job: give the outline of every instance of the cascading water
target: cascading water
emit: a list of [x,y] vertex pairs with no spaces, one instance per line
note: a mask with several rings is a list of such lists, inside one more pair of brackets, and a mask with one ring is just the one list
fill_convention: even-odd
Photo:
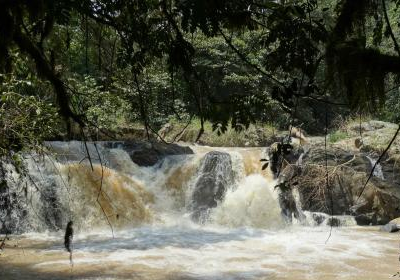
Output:
[[375,166],[374,172],[373,170],[373,176],[377,177],[378,178],[383,180],[385,179],[384,176],[382,169],[382,166],[378,163],[377,165],[376,163],[377,161],[377,160],[370,157],[371,156],[366,156],[369,161],[371,165],[371,169],[372,168]]
[[[355,225],[353,217],[331,217],[322,213],[302,212],[297,192],[292,193],[296,209],[301,212],[301,217],[293,217],[292,224],[282,213],[276,181],[270,171],[262,171],[259,159],[265,156],[262,149],[191,147],[195,154],[169,156],[152,167],[140,167],[132,161],[128,151],[123,150],[118,143],[87,144],[93,167],[89,164],[85,147],[78,141],[67,142],[52,142],[47,145],[57,154],[47,156],[27,155],[24,160],[30,177],[22,183],[10,165],[7,170],[7,177],[15,206],[11,214],[2,212],[0,218],[9,222],[2,225],[15,232],[28,232],[20,242],[43,242],[43,249],[38,256],[36,249],[21,262],[17,257],[7,256],[6,262],[30,269],[22,272],[5,271],[6,279],[11,279],[20,273],[26,273],[26,279],[34,278],[37,272],[41,279],[70,279],[69,261],[62,248],[63,231],[69,219],[74,221],[76,235],[74,241],[74,267],[76,279],[125,279],[140,276],[144,279],[271,279],[295,279],[313,273],[319,277],[327,275],[321,265],[325,262],[341,266],[350,279],[354,279],[354,273],[360,273],[358,265],[347,265],[360,254],[374,258],[380,257],[380,251],[388,249],[392,241],[388,239],[385,246],[377,236],[366,238],[359,231],[334,230],[333,243],[320,252],[325,243],[329,225]],[[353,238],[360,240],[356,245]]]
[[225,225],[231,227],[237,227],[246,226],[258,228],[275,229],[280,228],[284,225],[278,200],[277,193],[274,189],[274,183],[267,180],[266,178],[259,174],[253,174],[242,179],[238,184],[238,188],[228,190],[225,198],[215,210],[214,208],[211,212],[212,221],[218,224]]
[[273,188],[275,183],[267,171],[261,171],[258,160],[259,154],[252,153],[248,155],[234,151],[220,151],[202,152],[190,155],[169,156],[153,167],[140,167],[133,162],[126,151],[116,148],[105,148],[101,143],[96,145],[88,144],[92,167],[86,156],[86,148],[79,142],[73,141],[68,143],[57,142],[49,143],[49,147],[58,154],[54,156],[46,156],[39,160],[34,155],[26,156],[25,161],[29,176],[24,183],[27,197],[22,196],[21,184],[10,180],[9,184],[12,192],[20,194],[19,202],[28,201],[31,203],[22,203],[26,217],[17,219],[21,223],[26,223],[18,232],[29,230],[39,231],[60,229],[71,219],[78,228],[101,228],[106,226],[127,227],[162,221],[168,214],[185,216],[190,215],[192,219],[201,223],[211,222],[222,225],[237,226],[276,227],[282,223],[277,195]]
[[189,202],[190,208],[193,212],[192,216],[195,220],[205,222],[207,219],[208,212],[211,208],[215,208],[223,198],[229,186],[230,188],[234,183],[231,157],[228,153],[218,152],[210,152],[205,155],[198,170],[198,175],[194,182],[193,189],[189,197]]

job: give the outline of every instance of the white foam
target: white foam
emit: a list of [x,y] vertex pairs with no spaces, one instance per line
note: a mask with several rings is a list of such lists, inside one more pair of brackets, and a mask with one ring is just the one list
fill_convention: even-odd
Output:
[[244,178],[239,184],[237,188],[228,190],[224,200],[220,204],[217,208],[211,211],[211,216],[213,221],[219,224],[231,227],[249,226],[263,228],[278,228],[283,226],[281,211],[278,201],[277,194],[274,190],[274,182],[268,182],[264,177],[259,174],[254,174]]
[[[141,188],[154,196],[154,200],[143,206],[152,213],[152,219],[135,227],[114,229],[114,238],[99,209],[86,204],[83,196],[89,193],[81,191],[94,182],[91,178],[82,176],[82,180],[75,180],[75,186],[68,185],[72,174],[68,174],[66,166],[71,163],[70,160],[59,162],[50,157],[38,169],[33,161],[27,161],[32,177],[42,186],[54,189],[59,197],[64,199],[63,206],[70,209],[72,217],[82,220],[81,224],[90,224],[84,217],[98,214],[99,220],[91,221],[92,225],[102,223],[100,227],[76,227],[74,239],[74,263],[78,265],[87,265],[113,262],[116,266],[116,276],[120,266],[122,272],[135,264],[142,264],[148,267],[181,272],[188,276],[198,279],[247,279],[280,277],[286,271],[304,271],[313,279],[314,267],[328,263],[340,268],[342,274],[356,275],[360,270],[349,264],[349,260],[361,260],[382,257],[390,247],[390,237],[377,233],[361,231],[355,225],[354,218],[349,216],[338,216],[339,223],[350,227],[331,228],[327,225],[328,215],[321,213],[325,220],[319,228],[309,212],[305,212],[307,226],[289,225],[283,220],[278,200],[278,194],[274,187],[277,182],[257,171],[258,155],[262,150],[249,149],[217,148],[230,154],[234,173],[234,182],[228,186],[225,196],[215,209],[211,209],[209,221],[203,225],[193,223],[187,210],[203,155],[213,148],[196,147],[197,155],[172,156],[153,167],[140,167],[132,162],[127,152],[117,149],[101,149],[103,162],[110,168],[110,180],[119,180],[114,188],[115,192],[130,194],[135,198],[142,197],[139,193]],[[22,237],[37,242],[45,242],[49,248],[38,253],[43,254],[56,254],[65,255],[63,244],[63,230],[56,232],[28,233]],[[54,143],[58,150],[70,152],[69,159],[77,158],[82,152],[81,142],[71,142],[70,144]],[[37,264],[33,267],[50,269],[55,266],[69,266],[68,257],[61,260],[45,261]],[[40,197],[31,185],[33,205],[39,208],[42,202]],[[296,206],[300,209],[299,194],[295,191]],[[179,185],[175,190],[171,190],[170,179]],[[251,157],[245,168],[245,156]],[[44,221],[38,219],[34,221],[45,225]],[[63,176],[59,176],[60,170],[64,170]],[[96,153],[91,145],[90,152]],[[36,230],[44,230],[42,225]],[[245,154],[251,150],[251,155]],[[112,185],[109,181],[107,187]]]
[[[382,236],[377,233],[359,231],[355,228],[334,228],[327,243],[330,228],[322,227],[291,227],[277,231],[257,230],[250,228],[242,228],[229,230],[209,226],[204,228],[194,227],[144,227],[118,233],[116,239],[104,239],[102,231],[98,235],[92,234],[90,238],[76,239],[74,264],[94,264],[104,262],[113,262],[122,267],[128,267],[135,264],[142,264],[152,268],[174,270],[189,273],[196,277],[217,276],[232,274],[243,279],[252,279],[259,274],[265,275],[269,274],[280,275],[283,268],[311,272],[317,266],[327,263],[334,264],[340,268],[341,273],[357,274],[358,268],[348,265],[348,260],[361,260],[373,257],[380,257],[391,247],[387,241],[391,238]],[[60,261],[54,261],[39,263],[40,267],[56,265],[68,265],[68,260]],[[51,250],[63,250],[57,247]]]

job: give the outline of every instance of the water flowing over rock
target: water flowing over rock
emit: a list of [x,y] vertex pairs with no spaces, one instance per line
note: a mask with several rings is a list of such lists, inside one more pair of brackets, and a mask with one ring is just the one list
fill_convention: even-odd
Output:
[[[143,167],[132,160],[132,153],[139,151],[137,146],[130,147],[118,142],[87,143],[92,163],[88,162],[86,149],[81,141],[47,143],[54,153],[46,155],[26,154],[22,160],[28,176],[22,176],[8,163],[0,171],[0,183],[5,180],[8,184],[0,184],[0,233],[29,233],[20,237],[13,235],[2,254],[7,268],[14,263],[9,279],[57,278],[70,279],[70,263],[62,244],[63,230],[71,220],[74,224],[74,277],[109,278],[125,278],[134,275],[144,279],[255,279],[285,278],[292,279],[336,277],[337,267],[341,267],[340,276],[379,279],[382,274],[372,274],[376,264],[387,266],[380,269],[386,272],[395,267],[398,256],[393,246],[398,246],[394,235],[377,232],[376,228],[356,228],[357,224],[380,224],[392,217],[398,217],[400,179],[396,163],[387,158],[380,162],[384,179],[373,176],[361,197],[357,198],[371,169],[371,163],[366,155],[376,158],[375,154],[347,150],[342,147],[329,147],[327,151],[329,184],[326,189],[325,149],[319,143],[287,157],[279,176],[274,176],[270,169],[262,170],[264,148],[214,148],[203,146],[191,146],[192,154],[170,154],[151,159],[157,163]],[[383,229],[389,231],[397,230],[399,221],[393,221]],[[32,246],[19,255],[19,240]],[[37,277],[18,277],[25,269]],[[319,274],[309,274],[313,269],[321,269]]]
[[[141,166],[132,159],[132,155],[145,148],[122,142],[108,142],[86,143],[91,159],[90,165],[84,143],[76,141],[66,142],[49,142],[45,144],[52,152],[47,155],[27,154],[22,158],[26,176],[22,176],[10,165],[4,162],[0,176],[8,183],[0,188],[0,232],[53,231],[65,228],[68,221],[73,220],[77,229],[113,227],[119,228],[130,227],[178,219],[192,219],[201,224],[216,224],[231,227],[247,226],[261,228],[276,228],[295,223],[317,226],[359,224],[385,224],[400,215],[400,179],[398,166],[389,158],[380,162],[383,178],[374,176],[359,198],[364,183],[371,169],[371,162],[366,156],[377,157],[360,151],[349,151],[339,147],[330,147],[327,151],[329,182],[329,189],[326,184],[325,151],[318,143],[305,147],[294,147],[292,154],[286,155],[279,176],[267,169],[262,171],[260,159],[266,157],[262,148],[213,148],[201,146],[182,147],[174,152],[170,151],[162,155],[150,166]],[[310,215],[306,213],[325,213]]]
[[228,153],[213,151],[214,152],[207,153],[203,159],[200,167],[198,171],[198,176],[194,186],[190,208],[193,211],[192,218],[196,220],[200,221],[205,220],[208,209],[216,207],[218,202],[222,200],[226,192],[227,188],[233,184],[233,174],[231,157]]
[[161,160],[168,156],[175,155],[194,154],[190,147],[177,145],[178,144],[166,144],[162,142],[150,142],[152,143],[144,142],[131,142],[122,142],[118,143],[118,147],[126,151],[130,156],[133,162],[141,166],[152,166]]
[[5,165],[6,186],[0,190],[0,232],[5,233],[9,232],[18,233],[34,230],[34,231],[57,230],[64,228],[70,219],[80,228],[88,228],[106,226],[110,223],[114,226],[138,225],[139,223],[151,221],[151,215],[147,206],[153,202],[153,194],[145,190],[142,183],[138,178],[142,174],[139,167],[132,162],[128,154],[122,150],[106,148],[102,143],[98,143],[96,148],[93,143],[86,143],[91,155],[92,166],[85,157],[86,151],[82,143],[75,141],[69,142],[53,142],[47,144],[57,153],[44,156],[33,154],[26,155],[23,160],[26,175],[22,176],[9,164]]
[[385,225],[380,227],[380,230],[383,231],[391,233],[394,232],[398,232],[400,229],[400,228],[397,224],[391,223],[389,223]]
[[370,161],[371,165],[371,170],[375,165],[375,169],[373,171],[373,176],[378,177],[378,178],[383,180],[385,179],[383,174],[382,167],[380,163],[377,163],[377,160],[370,157],[371,156],[366,156],[366,158]]
[[21,192],[17,192],[9,188],[9,184],[14,183],[17,179],[18,175],[15,169],[12,165],[6,162],[2,162],[0,165],[0,234],[20,233],[30,229],[23,226],[25,225],[21,223],[26,216],[26,203],[20,203]]
[[[389,162],[383,163],[378,166],[378,170],[364,189],[365,183],[371,171],[371,165],[375,163],[364,152],[348,151],[338,147],[329,147],[326,152],[321,146],[314,145],[303,158],[303,166],[300,172],[295,176],[287,176],[289,182],[294,183],[300,194],[301,205],[302,209],[314,212],[322,212],[327,214],[340,215],[353,215],[359,225],[380,224],[385,224],[394,218],[400,215],[400,191],[398,187],[399,179],[397,175],[399,171],[395,164]],[[325,159],[327,159],[329,179],[328,186],[326,182],[326,174]]]
[[274,188],[275,184],[264,177],[260,174],[253,174],[246,177],[238,183],[238,187],[228,189],[224,199],[217,207],[211,210],[211,220],[218,224],[234,228],[246,226],[256,228],[280,229],[286,225],[278,199],[278,192]]
[[86,143],[91,159],[91,165],[88,159],[86,148],[82,142],[72,141],[70,142],[48,142],[47,146],[54,152],[47,155],[26,154],[23,159],[26,176],[19,175],[10,165],[7,170],[7,187],[2,189],[0,196],[0,212],[2,221],[0,231],[18,233],[29,231],[54,231],[65,228],[66,224],[72,220],[77,230],[85,230],[110,227],[115,228],[131,227],[176,219],[176,214],[183,219],[190,216],[194,220],[201,223],[214,223],[229,226],[252,226],[264,228],[275,228],[283,225],[277,190],[274,189],[275,182],[268,170],[262,171],[260,160],[262,149],[245,148],[241,150],[229,149],[216,151],[212,148],[196,148],[196,154],[172,155],[166,156],[153,166],[140,166],[132,161],[130,154],[132,148],[127,148],[117,142]]

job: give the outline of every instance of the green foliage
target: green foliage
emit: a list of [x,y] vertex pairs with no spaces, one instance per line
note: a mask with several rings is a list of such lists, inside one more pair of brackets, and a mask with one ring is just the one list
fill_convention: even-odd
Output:
[[[212,127],[212,123],[207,121],[204,125],[205,130],[200,139],[199,143],[210,146],[223,147],[228,147],[263,146],[268,145],[277,140],[276,139],[277,130],[272,125],[259,123],[255,124],[251,124],[247,130],[237,131],[229,122],[227,129],[224,133],[219,135],[217,131]],[[184,123],[175,119],[171,119],[169,122],[171,125],[171,129],[166,136],[164,140],[171,141],[178,135],[181,141],[188,142],[194,142],[196,139],[199,131],[201,127],[199,118],[195,118],[186,128]]]
[[329,134],[328,135],[328,141],[331,143],[335,143],[345,139],[349,137],[349,136],[346,132],[338,130],[337,130]]
[[[350,111],[329,104],[338,103],[375,110],[385,99],[385,88],[396,85],[400,62],[393,36],[398,37],[398,1],[329,0],[269,1],[213,1],[181,0],[101,1],[95,4],[91,1],[48,0],[44,1],[7,1],[0,12],[0,71],[13,74],[17,80],[30,81],[34,84],[15,92],[24,97],[31,96],[51,107],[55,104],[63,124],[55,126],[64,129],[70,123],[116,131],[139,122],[154,132],[173,117],[182,122],[190,118],[197,118],[201,124],[209,125],[215,135],[225,134],[240,138],[252,124],[269,123],[286,130],[289,124],[300,125],[307,131],[317,133],[325,126],[325,114],[332,120],[337,115],[346,115]],[[397,120],[397,97],[390,92],[387,103],[388,109],[385,115],[387,119]],[[32,122],[42,123],[41,116],[31,115]],[[48,82],[39,82],[38,77]],[[230,135],[232,129],[238,133]]]
[[73,91],[77,93],[77,94],[72,102],[79,112],[84,112],[87,119],[88,123],[100,129],[104,129],[113,130],[127,126],[131,118],[129,115],[131,108],[129,103],[111,91],[105,89],[100,85],[98,85],[95,79],[88,76],[84,76],[82,81],[76,78],[70,78],[68,81]]
[[43,140],[56,134],[59,126],[56,108],[50,103],[40,99],[36,96],[30,95],[25,95],[26,92],[31,92],[35,90],[35,86],[30,80],[20,80],[13,76],[8,76],[2,75],[0,77],[3,81],[0,87],[0,143],[0,155],[5,155],[11,151],[17,152],[25,148],[34,148],[41,144]]
[[[327,52],[327,79],[331,80],[338,95],[346,96],[350,108],[366,109],[374,113],[377,108],[382,108],[385,100],[385,87],[390,86],[387,82],[388,73],[399,74],[400,52],[397,46],[398,30],[394,20],[398,19],[397,14],[390,11],[395,1],[347,1],[339,1],[337,8],[338,17],[326,48]],[[392,31],[395,38],[392,38]]]
[[399,87],[395,87],[394,89],[388,92],[385,105],[385,108],[382,110],[381,115],[382,118],[387,121],[396,123],[400,123],[400,89]]

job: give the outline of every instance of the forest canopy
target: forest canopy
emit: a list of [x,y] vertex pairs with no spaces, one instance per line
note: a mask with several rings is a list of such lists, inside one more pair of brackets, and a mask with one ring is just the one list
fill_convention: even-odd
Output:
[[201,137],[205,121],[210,121],[214,130],[224,133],[229,126],[239,131],[256,122],[268,123],[281,128],[302,124],[307,131],[318,133],[337,116],[355,113],[370,112],[390,121],[399,122],[399,94],[400,50],[398,41],[400,21],[399,0],[301,0],[297,1],[239,0],[156,0],[56,0],[0,0],[0,78],[1,82],[0,115],[0,154],[32,147],[44,140],[62,137],[68,140],[77,130],[83,138],[95,139],[99,131],[106,133],[126,127],[133,123],[142,123],[149,137],[172,118],[185,123],[197,117],[201,126],[197,139]]

